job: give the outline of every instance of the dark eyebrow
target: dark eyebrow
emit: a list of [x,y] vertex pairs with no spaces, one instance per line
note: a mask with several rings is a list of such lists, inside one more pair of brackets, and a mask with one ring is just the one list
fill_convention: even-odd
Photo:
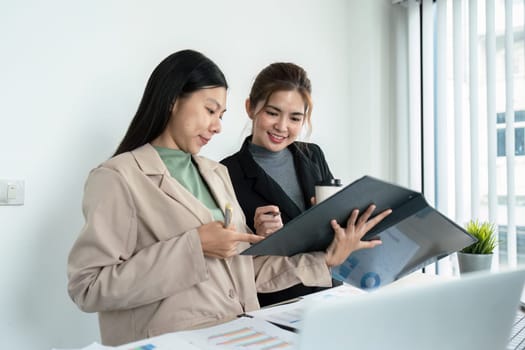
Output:
[[278,108],[272,105],[268,104],[265,106],[268,108],[270,108],[277,110],[275,111],[282,112],[281,109]]
[[[219,102],[212,98],[207,98],[206,101],[210,102],[214,104],[215,104],[217,109],[221,109],[222,106],[221,105]],[[220,112],[222,113],[226,112],[226,108],[225,108]]]
[[[278,108],[272,105],[269,104],[265,107],[268,107],[274,109],[279,112],[282,112],[281,109]],[[297,115],[304,116],[305,113],[301,112],[294,112],[290,113],[293,115]]]

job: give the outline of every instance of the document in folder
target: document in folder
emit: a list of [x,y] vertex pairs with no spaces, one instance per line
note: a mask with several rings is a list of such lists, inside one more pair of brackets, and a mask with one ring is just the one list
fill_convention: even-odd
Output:
[[333,239],[333,230],[330,225],[330,220],[335,219],[344,227],[352,210],[356,208],[363,212],[371,203],[376,205],[375,215],[389,208],[394,211],[365,235],[362,240],[380,238],[383,243],[375,248],[359,250],[351,254],[343,264],[332,269],[333,277],[364,289],[376,288],[394,281],[407,274],[425,266],[476,242],[475,238],[470,235],[462,228],[429,205],[421,193],[365,175],[327,199],[305,211],[266,239],[253,245],[240,254],[247,255],[267,255],[290,256],[301,253],[325,250]]

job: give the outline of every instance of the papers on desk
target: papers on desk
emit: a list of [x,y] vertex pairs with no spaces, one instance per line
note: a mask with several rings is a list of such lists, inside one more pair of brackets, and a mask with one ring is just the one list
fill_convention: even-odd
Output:
[[292,349],[297,341],[297,334],[282,329],[261,319],[245,317],[241,317],[231,321],[215,326],[202,329],[169,333],[116,347],[105,346],[95,343],[79,350],[175,350],[173,349],[196,350],[200,349],[209,350],[231,350],[248,347],[252,350]]
[[83,348],[71,349],[60,349],[54,348],[51,350],[171,350],[175,349],[194,350],[202,349],[193,345],[184,338],[178,335],[180,333],[167,333],[167,334],[130,343],[116,347],[110,346],[105,346],[95,342]]
[[347,298],[355,295],[368,293],[363,290],[347,284],[342,285],[307,295],[301,298],[295,299],[289,302],[282,303],[282,304],[265,308],[247,313],[249,316],[267,321],[285,328],[294,331],[300,328],[302,315],[307,305],[313,302],[319,302],[325,300],[337,298]]
[[181,336],[180,332],[175,332],[173,333],[168,333],[158,336],[142,340],[112,348],[110,349],[127,350],[168,350],[177,349],[192,350],[196,350],[200,349],[200,348],[191,344],[188,340]]
[[106,350],[115,349],[114,347],[106,346],[100,344],[96,342],[93,342],[93,343],[85,347],[81,348],[57,348],[52,348],[52,350]]
[[296,341],[297,335],[291,332],[286,331],[276,326],[262,320],[246,317],[241,317],[234,320],[219,325],[197,330],[185,331],[170,333],[121,346],[115,349],[122,350],[165,350],[182,349],[186,350],[201,349],[207,350],[216,349],[231,350],[249,346],[250,350],[275,349],[292,349],[293,345]]
[[220,325],[199,330],[179,332],[181,336],[200,349],[232,349],[247,348],[255,350],[292,349],[297,341],[297,334],[284,330],[261,319],[245,317],[241,317],[237,319]]

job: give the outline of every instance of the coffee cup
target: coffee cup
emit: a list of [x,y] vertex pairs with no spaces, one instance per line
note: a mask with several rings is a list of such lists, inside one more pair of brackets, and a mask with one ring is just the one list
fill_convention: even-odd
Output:
[[320,203],[337,192],[342,189],[342,184],[340,179],[329,179],[331,180],[316,183],[315,188],[315,193],[316,203],[318,204]]

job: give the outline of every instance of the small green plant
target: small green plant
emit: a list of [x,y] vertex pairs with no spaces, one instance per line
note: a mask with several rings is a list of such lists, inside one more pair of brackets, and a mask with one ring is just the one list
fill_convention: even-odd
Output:
[[497,240],[495,234],[495,225],[488,222],[480,222],[477,220],[471,220],[466,226],[466,231],[471,235],[475,237],[479,241],[461,250],[461,252],[465,253],[476,254],[492,254],[494,250],[497,245]]

